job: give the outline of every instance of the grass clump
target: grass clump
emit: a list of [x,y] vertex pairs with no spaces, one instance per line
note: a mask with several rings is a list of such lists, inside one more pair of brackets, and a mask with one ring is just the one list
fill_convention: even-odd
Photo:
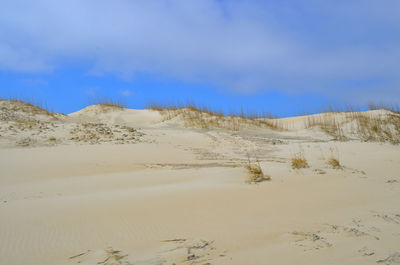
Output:
[[256,157],[256,163],[252,163],[250,160],[250,156],[248,153],[248,163],[246,166],[248,173],[247,183],[251,184],[253,183],[257,183],[271,180],[271,178],[269,175],[265,175],[261,167],[258,159]]
[[96,98],[89,101],[89,105],[97,105],[103,108],[105,109],[103,110],[112,109],[121,109],[119,110],[126,108],[126,103],[123,101],[119,99],[105,98]]
[[329,165],[336,169],[342,168],[341,167],[340,163],[338,159],[334,157],[330,157],[327,162],[328,164]]
[[251,184],[252,183],[257,183],[271,180],[271,177],[267,175],[264,174],[259,164],[249,164],[245,167],[248,171],[248,177],[247,182]]
[[303,155],[297,155],[293,157],[292,156],[291,163],[291,167],[294,169],[298,169],[305,168],[309,167],[308,163],[306,159]]

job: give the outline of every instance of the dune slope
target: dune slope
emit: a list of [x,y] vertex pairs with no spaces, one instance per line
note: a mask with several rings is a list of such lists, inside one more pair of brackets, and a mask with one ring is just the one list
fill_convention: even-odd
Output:
[[[400,264],[400,147],[388,141],[366,142],[357,138],[339,141],[318,126],[299,126],[311,117],[280,121],[289,124],[300,124],[291,129],[279,129],[266,126],[254,127],[252,121],[237,130],[222,127],[208,128],[186,123],[183,116],[168,117],[159,111],[143,110],[102,110],[95,106],[70,115],[50,116],[18,110],[12,110],[3,103],[1,124],[0,173],[0,264],[252,264]],[[246,167],[249,163],[259,165],[265,175],[272,178],[268,181],[250,185],[246,180],[249,173]],[[301,157],[307,160],[308,167],[293,169],[292,157]],[[26,137],[33,138],[31,143],[24,145],[16,143]],[[16,121],[30,121],[32,126],[18,127]],[[343,115],[329,114],[324,119],[340,119]],[[350,137],[353,129],[343,126],[343,131]],[[340,165],[329,164],[330,158],[335,158]],[[378,112],[386,117],[395,114]],[[55,141],[47,141],[51,137],[56,137]]]

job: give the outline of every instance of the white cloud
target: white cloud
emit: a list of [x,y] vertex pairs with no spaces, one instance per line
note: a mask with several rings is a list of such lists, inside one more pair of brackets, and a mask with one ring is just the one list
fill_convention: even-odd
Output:
[[337,87],[337,83],[343,83],[347,80],[364,80],[372,78],[383,80],[375,89],[367,89],[369,97],[379,95],[378,88],[390,94],[399,93],[400,81],[397,71],[400,65],[400,19],[397,13],[400,8],[400,2],[396,0],[376,1],[372,0],[332,1],[305,0],[300,2],[293,1],[230,1],[208,0],[196,1],[174,0],[143,1],[139,0],[74,0],[64,1],[42,0],[4,0],[0,12],[0,69],[10,71],[49,71],[62,66],[64,62],[87,62],[91,67],[88,72],[99,74],[112,73],[128,79],[137,72],[143,72],[197,82],[213,83],[235,91],[250,92],[267,89],[274,89],[290,92],[316,91],[323,93],[333,93],[327,89],[351,89],[362,92],[361,88]]

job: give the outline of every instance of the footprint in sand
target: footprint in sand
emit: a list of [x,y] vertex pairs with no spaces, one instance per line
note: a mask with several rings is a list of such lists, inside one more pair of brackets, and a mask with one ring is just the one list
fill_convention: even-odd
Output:
[[400,182],[396,179],[390,179],[385,182],[389,184],[399,183]]
[[320,235],[319,236],[319,231],[315,233],[309,232],[298,232],[296,231],[291,233],[295,238],[295,245],[304,248],[304,251],[312,250],[316,250],[324,248],[330,247],[333,245],[330,243],[324,238]]
[[[328,228],[328,232],[333,233],[343,233],[348,236],[355,237],[368,237],[372,239],[379,240],[379,237],[373,235],[366,232],[362,231],[357,228],[352,227],[348,226],[344,226],[327,224],[326,225]],[[357,225],[357,227],[360,227],[360,225]]]
[[400,214],[392,214],[390,213],[388,214],[376,212],[373,212],[373,216],[381,219],[387,222],[395,224],[400,224]]
[[162,264],[206,264],[211,265],[214,260],[223,257],[227,255],[226,251],[218,251],[214,245],[214,242],[202,239],[173,239],[162,241],[169,244],[165,247],[168,248],[163,252],[162,256],[165,260],[167,262]]
[[358,253],[359,253],[363,256],[371,256],[375,254],[375,251],[370,249],[366,247],[364,247],[360,249],[359,248]]
[[165,244],[161,250],[154,251],[154,255],[148,256],[143,259],[137,260],[138,257],[130,257],[122,251],[111,248],[95,251],[89,250],[73,255],[68,258],[70,264],[91,265],[95,264],[104,265],[131,265],[135,264],[148,265],[170,265],[174,264],[187,265],[191,264],[212,265],[213,260],[226,257],[228,252],[224,251],[218,251],[214,245],[214,242],[202,239],[173,239],[161,241]]
[[400,252],[396,252],[391,254],[390,255],[383,259],[375,261],[379,264],[392,265],[396,264],[400,264]]
[[[323,224],[323,229],[313,232],[292,232],[291,235],[295,237],[294,239],[295,245],[304,248],[305,251],[312,250],[316,250],[334,246],[330,241],[332,234],[337,234],[342,235],[346,237],[362,237],[371,239],[376,240],[380,240],[380,238],[370,233],[370,231],[378,232],[378,229],[369,229],[363,224],[361,220],[357,219],[353,219],[351,224],[349,226],[341,225]],[[371,251],[365,248],[363,248],[358,251],[364,256],[368,256],[373,255],[374,251]],[[368,232],[364,231],[367,230]]]
[[88,250],[84,252],[74,255],[68,258],[72,264],[80,264],[87,265],[91,264],[108,265],[133,265],[133,263],[130,263],[127,258],[129,256],[121,251],[112,249],[113,248],[109,248],[105,250],[100,250],[94,251]]

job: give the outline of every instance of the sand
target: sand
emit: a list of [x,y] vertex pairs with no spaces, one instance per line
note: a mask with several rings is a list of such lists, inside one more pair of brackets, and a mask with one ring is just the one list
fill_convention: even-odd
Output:
[[[53,131],[44,129],[39,134],[33,129],[16,130],[12,135],[8,127],[16,122],[4,119],[1,124],[0,172],[0,263],[9,265],[34,264],[250,264],[400,264],[400,149],[398,145],[352,140],[344,142],[334,141],[320,130],[300,128],[290,131],[278,131],[265,128],[234,131],[221,129],[187,128],[177,120],[165,121],[159,112],[147,110],[120,110],[98,113],[91,108],[53,120],[37,115],[52,129],[51,122],[58,126]],[[120,130],[124,126],[135,129],[135,140],[102,137],[92,142],[73,140],[71,132],[77,125],[90,122],[96,124],[101,123],[113,130]],[[246,183],[247,172],[245,167],[249,158],[253,164],[258,160],[265,175],[269,175],[272,180],[253,184]],[[307,159],[309,168],[291,169],[291,158],[299,153]],[[341,168],[334,168],[326,163],[332,155],[340,161]],[[18,139],[32,137],[32,144],[25,146],[17,145]],[[55,143],[44,141],[52,134],[58,139]]]

